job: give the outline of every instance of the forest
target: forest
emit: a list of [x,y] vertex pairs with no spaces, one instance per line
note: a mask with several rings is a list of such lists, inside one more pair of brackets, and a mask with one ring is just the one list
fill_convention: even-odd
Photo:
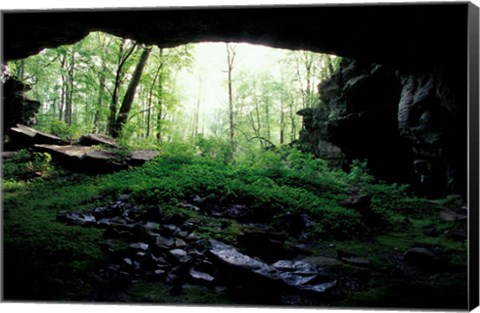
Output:
[[[9,75],[29,87],[26,96],[40,104],[31,125],[15,127],[5,135],[3,160],[2,169],[4,266],[4,299],[15,300],[262,305],[463,308],[466,302],[467,260],[465,198],[456,193],[432,199],[415,193],[408,184],[385,182],[370,174],[367,159],[354,160],[337,167],[307,151],[299,138],[306,130],[300,111],[325,107],[319,97],[319,85],[343,69],[344,57],[299,50],[291,51],[234,43],[204,43],[161,48],[94,31],[76,44],[47,49],[34,56],[8,62]],[[51,142],[35,142],[36,138],[47,138]],[[93,144],[84,145],[86,138],[95,139]]]

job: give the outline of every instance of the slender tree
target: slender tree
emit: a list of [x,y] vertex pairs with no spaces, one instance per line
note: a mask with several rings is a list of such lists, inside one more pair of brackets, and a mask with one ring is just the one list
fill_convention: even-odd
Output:
[[146,64],[152,49],[151,47],[145,47],[136,66],[131,79],[124,97],[118,114],[113,127],[111,131],[111,135],[115,138],[119,136],[124,125],[128,119],[128,115],[131,109],[135,94],[143,72],[143,70]]
[[234,113],[233,93],[232,86],[232,73],[235,65],[236,47],[237,46],[226,43],[227,57],[227,68],[228,82],[227,80],[228,86],[228,99],[229,133],[229,138],[231,153],[233,154],[235,151],[235,136]]
[[112,95],[110,107],[109,126],[108,127],[110,135],[114,136],[116,120],[118,100],[119,96],[120,86],[122,82],[124,74],[124,69],[126,62],[130,57],[136,49],[137,45],[138,44],[134,43],[129,46],[130,41],[123,39],[119,45],[119,50],[117,66]]

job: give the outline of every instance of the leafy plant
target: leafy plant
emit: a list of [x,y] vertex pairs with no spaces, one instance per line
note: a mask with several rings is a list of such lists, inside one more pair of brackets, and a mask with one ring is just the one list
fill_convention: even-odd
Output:
[[36,177],[48,175],[51,169],[51,157],[49,153],[31,152],[25,149],[23,150],[19,150],[10,160],[6,161],[3,165],[3,178],[9,180],[7,179],[26,180],[31,179]]

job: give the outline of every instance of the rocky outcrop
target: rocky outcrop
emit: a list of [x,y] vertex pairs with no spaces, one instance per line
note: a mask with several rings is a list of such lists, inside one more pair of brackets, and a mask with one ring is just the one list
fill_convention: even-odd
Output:
[[234,41],[261,44],[287,49],[302,49],[334,54],[358,59],[363,58],[383,63],[408,63],[412,60],[416,60],[414,67],[427,63],[432,64],[444,62],[457,63],[457,58],[465,58],[468,9],[475,10],[467,3],[451,3],[447,4],[425,4],[380,6],[376,5],[343,6],[319,5],[279,7],[219,7],[135,10],[104,10],[70,11],[4,12],[4,58],[8,60],[23,58],[36,53],[47,47],[55,47],[79,41],[91,31],[102,31],[148,44],[154,44],[160,47],[170,47],[188,43],[207,41]]
[[6,134],[8,129],[17,125],[20,124],[31,126],[35,124],[35,116],[39,109],[41,104],[37,101],[28,98],[25,93],[31,89],[29,86],[10,76],[6,75],[2,77],[3,87],[3,134]]
[[317,107],[299,112],[303,117],[303,128],[300,138],[300,144],[307,150],[337,166],[344,165],[355,159],[368,160],[369,169],[375,177],[390,182],[410,183],[421,195],[438,196],[450,192],[465,193],[463,180],[466,180],[466,168],[459,158],[466,155],[466,131],[461,122],[466,116],[458,104],[458,90],[454,90],[457,85],[447,81],[445,71],[434,69],[428,72],[404,72],[381,65],[344,59],[339,70],[328,80],[319,85],[320,101]]
[[68,144],[68,142],[57,136],[42,132],[21,124],[17,124],[16,127],[11,127],[8,133],[10,137],[10,141],[11,145],[15,145],[19,147],[26,147],[31,146],[37,144],[45,144],[64,145]]
[[81,136],[78,143],[84,146],[89,146],[100,145],[110,147],[117,147],[116,140],[110,136],[98,134],[86,134]]
[[63,165],[88,172],[112,172],[128,168],[130,166],[139,166],[159,155],[158,151],[143,150],[133,151],[129,153],[126,157],[122,157],[113,152],[96,147],[91,146],[69,145],[35,144],[34,149],[51,154],[54,160],[60,161]]
[[159,155],[159,151],[149,150],[134,150],[125,155],[115,150],[120,148],[116,144],[113,138],[104,135],[88,134],[82,136],[78,142],[71,144],[59,137],[39,131],[35,129],[18,123],[15,127],[11,127],[8,132],[9,138],[8,147],[12,149],[19,149],[24,148],[49,153],[54,160],[66,167],[81,171],[100,173],[112,172],[128,168],[130,166],[140,166]]

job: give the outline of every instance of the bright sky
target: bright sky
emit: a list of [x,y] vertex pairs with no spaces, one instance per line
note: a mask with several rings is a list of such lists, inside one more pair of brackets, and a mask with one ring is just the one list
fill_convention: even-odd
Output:
[[[228,95],[226,83],[227,79],[227,56],[225,43],[200,43],[195,45],[194,60],[193,68],[189,71],[185,70],[179,73],[177,77],[177,83],[185,96],[183,105],[187,111],[192,112],[200,91],[201,107],[201,112],[207,115],[213,113],[214,109],[226,107],[228,99]],[[233,80],[236,72],[247,71],[253,75],[267,71],[274,76],[280,75],[280,67],[277,62],[285,55],[287,50],[275,49],[264,46],[239,43],[233,43],[236,47],[235,67],[233,73]]]

